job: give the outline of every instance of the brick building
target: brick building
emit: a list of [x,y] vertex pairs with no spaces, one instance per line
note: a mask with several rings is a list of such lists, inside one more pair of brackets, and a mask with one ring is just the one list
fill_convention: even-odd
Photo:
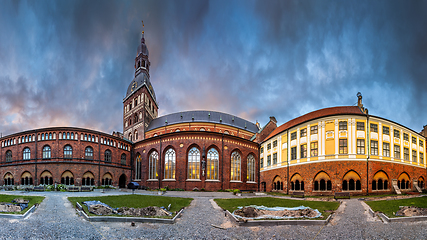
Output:
[[62,183],[68,185],[88,186],[110,185],[124,187],[132,180],[152,189],[165,187],[192,190],[196,188],[209,190],[230,189],[292,192],[299,191],[311,195],[328,195],[337,192],[348,192],[352,194],[387,193],[394,191],[419,191],[425,187],[426,171],[425,155],[426,149],[426,129],[420,134],[395,122],[377,116],[369,115],[367,109],[363,108],[361,94],[357,106],[335,107],[318,110],[296,118],[278,127],[274,117],[263,127],[234,115],[213,111],[191,111],[174,113],[158,117],[159,106],[150,78],[150,67],[149,54],[143,32],[134,62],[134,78],[129,84],[123,103],[123,133],[108,134],[88,129],[63,127],[38,129],[13,134],[0,138],[0,185],[32,185]]
[[158,105],[154,89],[151,83],[149,71],[150,67],[149,54],[143,32],[141,41],[138,46],[135,61],[135,76],[127,88],[126,96],[123,100],[123,134],[119,133],[108,134],[87,129],[62,127],[31,130],[6,136],[1,138],[0,163],[0,185],[32,185],[62,183],[68,185],[88,185],[92,186],[109,185],[124,187],[132,180],[143,186],[154,188],[168,187],[189,190],[196,188],[210,190],[237,188],[243,190],[258,190],[259,176],[259,142],[277,126],[274,117],[262,130],[258,125],[233,115],[212,111],[198,111],[180,112],[158,117]]
[[352,194],[383,193],[409,191],[420,191],[425,188],[426,170],[425,154],[426,148],[424,136],[410,129],[392,121],[377,116],[369,115],[367,110],[362,106],[362,96],[358,93],[358,106],[349,106],[328,108],[315,111],[294,119],[280,126],[264,139],[260,146],[261,189],[265,191],[302,192],[309,195],[329,195],[335,192],[348,192]]

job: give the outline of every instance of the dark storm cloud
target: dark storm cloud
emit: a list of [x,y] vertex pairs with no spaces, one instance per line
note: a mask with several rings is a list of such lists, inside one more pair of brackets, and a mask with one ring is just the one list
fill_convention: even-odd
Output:
[[427,63],[426,3],[421,1],[406,2],[398,1],[190,1],[1,1],[0,20],[0,99],[0,128],[3,135],[27,129],[51,126],[79,126],[109,132],[122,130],[122,100],[133,77],[133,64],[142,29],[140,20],[144,20],[146,41],[150,52],[151,78],[162,114],[186,110],[203,109],[223,111],[265,124],[271,114],[282,123],[300,115],[321,108],[340,105],[354,105],[357,91],[363,92],[364,103],[371,113],[399,122],[417,131],[426,123],[427,83],[425,79]]

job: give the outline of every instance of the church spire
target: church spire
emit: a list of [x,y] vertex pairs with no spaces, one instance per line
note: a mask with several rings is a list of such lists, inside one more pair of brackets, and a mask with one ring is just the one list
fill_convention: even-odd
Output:
[[149,77],[149,69],[150,63],[148,59],[149,52],[145,42],[144,29],[144,25],[143,21],[141,21],[142,23],[141,42],[138,47],[136,56],[135,61],[135,66],[134,64],[135,70],[135,77],[141,73],[143,72],[147,74]]

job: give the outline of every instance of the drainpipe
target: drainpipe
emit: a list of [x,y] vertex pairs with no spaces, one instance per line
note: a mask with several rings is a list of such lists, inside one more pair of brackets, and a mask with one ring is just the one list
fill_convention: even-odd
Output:
[[222,133],[222,143],[221,158],[221,166],[222,164],[221,169],[221,188],[223,191],[224,187],[223,189],[224,179],[223,175],[224,163],[224,133]]
[[367,125],[367,132],[366,130],[367,136],[367,175],[366,179],[367,187],[367,194],[369,194],[369,167],[370,149],[370,132],[369,117],[367,109],[366,108]]
[[261,160],[260,151],[260,144],[258,144],[258,167],[257,165],[258,171],[257,170],[258,175],[257,173],[258,177],[258,190],[256,191],[260,192],[260,158]]
[[288,158],[289,154],[289,130],[285,131],[287,132],[287,152],[286,156],[287,162],[287,194],[289,194],[289,181],[290,183],[289,174],[289,164],[290,166],[289,160],[289,156]]
[[162,157],[161,158],[162,154],[162,143],[161,136],[159,136],[160,145],[159,156],[159,176],[158,174],[159,178],[158,180],[159,190],[161,187],[162,171],[162,159],[161,161]]
[[37,160],[38,158],[37,151],[38,153],[37,148],[37,130],[35,130],[35,157],[36,155],[35,162],[35,175],[33,180],[34,186],[39,185],[37,184],[38,182],[37,167]]

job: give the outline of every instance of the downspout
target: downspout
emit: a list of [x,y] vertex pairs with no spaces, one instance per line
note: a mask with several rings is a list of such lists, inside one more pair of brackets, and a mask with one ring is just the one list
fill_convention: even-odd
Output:
[[289,181],[290,183],[289,174],[289,167],[290,163],[289,162],[289,156],[288,158],[289,154],[289,130],[285,131],[287,132],[287,151],[286,155],[287,163],[287,194],[289,194]]
[[36,155],[35,162],[35,174],[34,179],[33,181],[35,186],[38,185],[37,164],[38,155],[37,154],[38,150],[37,152],[37,130],[35,130],[35,157]]
[[366,108],[367,125],[367,129],[366,133],[367,133],[367,165],[367,174],[366,178],[367,186],[367,194],[369,194],[369,167],[370,149],[370,130],[369,119],[369,115],[367,110]]
[[257,180],[258,184],[257,184],[258,186],[258,190],[257,190],[259,193],[260,189],[260,160],[261,162],[260,158],[261,160],[260,149],[260,144],[258,144],[258,167],[257,165],[258,171],[257,170],[258,176],[258,182]]
[[222,133],[222,143],[221,158],[221,166],[222,164],[221,169],[221,188],[223,191],[224,187],[223,189],[224,179],[223,175],[224,163],[224,133]]
[[162,141],[161,136],[159,136],[160,142],[159,158],[159,177],[158,181],[159,189],[161,188],[162,170],[162,159],[161,161],[162,157],[161,158],[162,154]]
[[[98,154],[98,160],[99,158],[98,163],[99,163],[98,166],[98,186],[101,186],[100,173],[101,159],[100,154],[101,156],[101,141],[99,141],[98,144],[99,149]],[[100,136],[99,139],[100,140],[101,140]]]

